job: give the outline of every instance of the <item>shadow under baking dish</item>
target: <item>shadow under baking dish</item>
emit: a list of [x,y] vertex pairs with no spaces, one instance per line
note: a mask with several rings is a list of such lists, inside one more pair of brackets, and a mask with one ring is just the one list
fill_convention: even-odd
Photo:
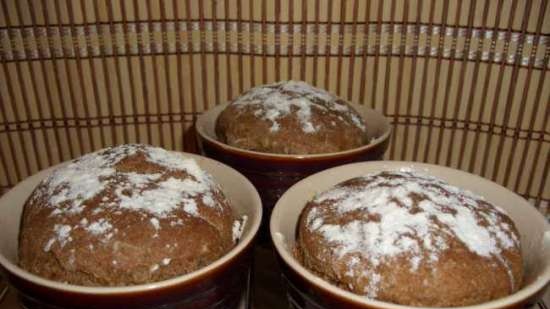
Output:
[[288,190],[277,203],[272,213],[270,224],[270,231],[287,286],[289,300],[292,308],[320,308],[402,309],[411,307],[372,300],[337,287],[325,281],[302,266],[294,257],[295,234],[299,216],[306,204],[316,193],[324,191],[345,180],[371,173],[386,170],[398,170],[404,167],[419,171],[445,180],[451,184],[472,191],[505,210],[514,222],[520,233],[525,273],[525,282],[523,288],[511,295],[489,302],[473,306],[455,308],[485,309],[522,308],[533,303],[542,296],[550,281],[550,226],[544,217],[536,209],[520,196],[497,184],[481,177],[461,171],[445,167],[421,163],[388,161],[377,161],[351,164],[330,169],[311,176],[299,182]]
[[261,197],[265,215],[260,237],[265,241],[269,238],[268,219],[273,207],[282,194],[295,183],[308,176],[325,169],[349,163],[374,160],[381,160],[388,147],[391,134],[391,126],[388,120],[378,111],[359,105],[350,103],[353,108],[361,114],[365,121],[367,128],[367,134],[371,139],[370,143],[357,148],[339,152],[303,155],[276,154],[247,150],[232,146],[219,141],[215,132],[216,121],[220,113],[226,108],[229,103],[216,106],[202,114],[197,120],[196,125],[199,147],[202,153],[207,156],[231,166],[247,177],[255,186]]
[[27,308],[157,308],[239,308],[249,295],[250,273],[254,241],[261,222],[262,210],[260,198],[252,184],[243,176],[228,166],[207,158],[191,154],[184,154],[188,157],[194,158],[200,166],[212,175],[230,201],[236,216],[248,215],[248,219],[241,240],[230,252],[211,264],[194,272],[167,280],[146,284],[123,287],[88,287],[61,283],[36,276],[20,268],[17,264],[18,239],[20,219],[24,203],[39,182],[50,174],[59,165],[40,172],[26,179],[0,198],[0,226],[3,230],[0,234],[0,264],[10,283],[18,290],[20,302]]

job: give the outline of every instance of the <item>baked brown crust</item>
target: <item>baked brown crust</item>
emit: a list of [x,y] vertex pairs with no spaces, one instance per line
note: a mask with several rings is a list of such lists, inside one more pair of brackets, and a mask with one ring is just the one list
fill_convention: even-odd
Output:
[[463,306],[477,304],[505,296],[518,290],[522,284],[523,272],[519,235],[511,219],[499,209],[473,194],[449,185],[438,179],[409,171],[397,172],[384,172],[348,180],[318,195],[305,206],[299,221],[296,252],[298,259],[309,269],[321,277],[342,288],[373,299],[411,306]]
[[323,90],[311,86],[303,82],[286,81],[256,87],[249,90],[233,101],[221,112],[216,123],[216,134],[221,141],[235,147],[255,151],[284,154],[312,154],[336,152],[356,148],[368,143],[369,139],[367,135],[364,120],[347,102]]
[[86,155],[55,171],[37,186],[24,206],[19,245],[19,263],[24,269],[48,279],[80,285],[95,286],[122,286],[153,282],[188,273],[210,264],[231,249],[235,242],[233,228],[239,229],[239,221],[235,220],[229,203],[218,186],[194,161],[180,154],[145,145],[123,145]]

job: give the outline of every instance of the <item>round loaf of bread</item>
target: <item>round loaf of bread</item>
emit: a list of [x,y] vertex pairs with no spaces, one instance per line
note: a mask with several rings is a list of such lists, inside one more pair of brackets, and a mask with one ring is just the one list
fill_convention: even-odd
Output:
[[57,169],[37,186],[25,204],[21,223],[19,247],[19,262],[21,267],[39,276],[58,281],[87,286],[123,286],[154,282],[191,272],[207,265],[219,258],[233,247],[242,229],[241,221],[235,219],[228,201],[212,177],[199,167],[193,159],[187,158],[182,154],[144,145],[123,145],[89,154]]
[[519,235],[512,221],[503,211],[472,193],[450,185],[439,179],[408,170],[382,172],[351,179],[315,196],[305,207],[299,220],[296,253],[303,265],[324,279],[344,289],[374,299],[409,306],[463,306],[477,304],[505,296],[516,291],[521,287],[523,274]]
[[221,141],[232,146],[244,149],[262,152],[284,154],[313,154],[337,152],[362,146],[368,142],[364,120],[347,102],[323,90],[314,87],[304,82],[287,81],[251,88],[227,106],[218,117],[216,124],[216,134]]

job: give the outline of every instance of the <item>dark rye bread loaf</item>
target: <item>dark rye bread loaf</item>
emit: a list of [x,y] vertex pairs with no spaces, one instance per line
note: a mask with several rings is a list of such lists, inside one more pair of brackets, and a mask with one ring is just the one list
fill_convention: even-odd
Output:
[[39,184],[25,204],[20,232],[19,261],[21,267],[39,276],[58,281],[87,286],[122,286],[153,282],[192,272],[213,262],[231,249],[240,235],[242,223],[235,219],[229,202],[211,176],[201,169],[193,159],[187,158],[182,154],[144,145],[124,145],[99,151],[84,156],[56,170],[47,178]]
[[324,90],[316,88],[304,82],[289,81],[255,87],[247,91],[228,105],[219,116],[216,123],[216,134],[221,141],[232,146],[244,149],[262,152],[284,154],[314,154],[336,152],[356,148],[368,143],[369,139],[366,133],[366,126],[364,120],[348,103]]
[[384,172],[351,179],[315,196],[305,207],[299,221],[296,252],[303,265],[321,277],[342,288],[373,299],[411,306],[462,306],[476,304],[502,297],[517,291],[521,287],[523,274],[519,235],[512,221],[503,211],[470,192],[463,191],[438,179],[415,172],[405,170],[393,172]]

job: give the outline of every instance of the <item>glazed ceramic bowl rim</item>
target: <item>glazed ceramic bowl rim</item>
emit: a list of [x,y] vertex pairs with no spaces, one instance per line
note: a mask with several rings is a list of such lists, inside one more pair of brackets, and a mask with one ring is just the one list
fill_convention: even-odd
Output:
[[[194,154],[179,152],[187,157],[191,157],[198,161],[202,160],[209,161],[218,168],[225,169],[241,180],[244,185],[251,194],[255,205],[257,215],[251,219],[250,215],[247,220],[247,224],[251,224],[249,230],[239,243],[223,256],[212,263],[204,267],[190,273],[161,281],[144,284],[116,287],[98,287],[84,286],[64,283],[40,277],[25,270],[13,263],[0,252],[0,265],[10,272],[14,275],[38,285],[58,290],[83,294],[108,295],[131,293],[155,290],[177,285],[200,277],[206,275],[234,259],[249,246],[257,233],[259,229],[262,215],[261,201],[258,193],[249,180],[232,168],[215,160]],[[56,168],[68,163],[70,161],[66,161],[41,171],[21,182],[1,197],[0,200],[9,199],[10,195],[22,184],[41,174],[45,177]]]
[[248,150],[229,145],[220,141],[206,133],[204,128],[206,120],[210,115],[217,112],[221,112],[230,102],[218,105],[204,112],[197,118],[196,125],[196,130],[200,137],[228,151],[245,155],[251,155],[268,159],[273,158],[295,160],[300,161],[298,160],[318,159],[351,155],[355,153],[364,151],[364,150],[376,147],[391,136],[392,128],[387,118],[383,114],[376,110],[363,105],[347,102],[352,106],[361,114],[360,109],[367,109],[381,117],[381,119],[387,128],[383,134],[373,139],[367,144],[354,148],[342,151],[316,154],[280,154],[263,152]]
[[[493,185],[506,190],[522,199],[522,197],[496,183],[482,177],[459,170],[447,167],[424,163],[405,161],[370,161],[368,162],[352,163],[328,169],[305,178],[294,185],[285,192],[274,207],[270,220],[270,232],[276,252],[288,266],[302,278],[318,288],[326,292],[354,302],[358,305],[373,306],[382,309],[428,308],[471,309],[499,308],[512,305],[530,297],[544,288],[546,282],[550,281],[550,266],[546,265],[541,275],[543,278],[538,278],[527,286],[512,294],[501,298],[480,304],[460,307],[413,307],[401,305],[375,300],[371,300],[333,285],[322,279],[307,269],[298,261],[292,255],[286,247],[286,242],[281,234],[275,231],[277,225],[276,220],[280,218],[279,214],[285,195],[306,183],[313,177],[319,177],[320,174],[332,173],[334,170],[351,166],[370,165],[380,165],[381,168],[392,169],[399,167],[412,167],[413,169],[434,168],[448,170],[475,178],[482,181],[489,182]],[[547,222],[545,231],[542,239],[546,244],[550,237],[550,226]],[[528,207],[526,211],[531,211],[536,212],[538,216],[543,216],[533,207]]]

